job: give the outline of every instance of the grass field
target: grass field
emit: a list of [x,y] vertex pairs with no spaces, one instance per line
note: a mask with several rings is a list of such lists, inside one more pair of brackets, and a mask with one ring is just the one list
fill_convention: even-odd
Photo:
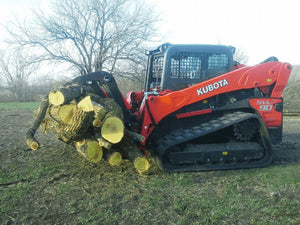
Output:
[[0,101],[0,109],[36,109],[38,107],[39,103],[37,102],[15,102],[1,103]]
[[58,141],[52,135],[44,136],[40,131],[37,135],[42,144],[41,150],[33,151],[28,150],[22,137],[25,133],[32,116],[32,110],[39,104],[33,103],[13,103],[9,104],[0,104],[0,122],[1,126],[0,153],[0,224],[150,224],[265,224],[292,225],[300,224],[300,160],[299,156],[300,148],[298,127],[300,118],[285,118],[284,137],[284,143],[275,147],[274,162],[268,168],[240,170],[175,173],[165,173],[153,167],[148,175],[139,175],[129,162],[125,160],[119,167],[111,167],[104,162],[96,165],[88,162],[74,151],[70,146]]

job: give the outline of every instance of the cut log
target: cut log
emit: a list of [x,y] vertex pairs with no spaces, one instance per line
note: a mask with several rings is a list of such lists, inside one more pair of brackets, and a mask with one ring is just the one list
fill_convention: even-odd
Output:
[[88,129],[90,127],[93,116],[92,112],[85,112],[80,109],[78,109],[74,115],[72,121],[73,121],[71,124],[61,125],[61,127],[58,133],[57,133],[59,137],[66,139],[70,141],[75,141],[81,139],[85,136]]
[[90,161],[95,163],[100,161],[102,159],[103,153],[101,146],[95,141],[78,141],[80,142],[75,142],[74,146],[75,146],[78,152],[85,157]]
[[54,90],[49,93],[49,103],[55,105],[59,105],[66,104],[82,95],[84,91],[83,92],[83,87],[79,84],[75,83],[71,83],[71,84],[66,85],[58,89]]
[[73,119],[74,116],[77,111],[77,106],[74,104],[66,104],[68,105],[64,105],[60,108],[59,112],[59,116],[60,120],[61,121],[66,124],[72,124],[74,122]]
[[103,122],[102,121],[98,119],[94,119],[92,124],[93,126],[98,128],[102,126]]
[[40,146],[38,142],[34,137],[36,131],[39,127],[44,118],[49,104],[48,99],[47,97],[43,99],[37,111],[37,114],[32,125],[28,130],[26,134],[26,142],[29,147],[33,150],[37,150],[39,147]]
[[130,131],[126,129],[125,131],[125,135],[126,134],[132,138],[132,139],[140,142],[144,142],[145,141],[145,137],[143,135]]
[[94,127],[101,127],[103,123],[102,120],[104,117],[106,113],[106,109],[100,104],[94,101],[92,101],[90,96],[87,96],[81,100],[78,104],[78,108],[81,109],[86,112],[94,111],[94,118],[93,123],[92,123]]
[[102,147],[107,148],[105,149],[110,149],[112,145],[112,144],[107,141],[104,139],[100,137],[98,139],[97,137],[98,144]]
[[94,111],[93,105],[91,99],[91,97],[89,96],[84,97],[78,104],[77,103],[78,108],[85,112],[89,112]]
[[150,164],[148,160],[149,159],[147,159],[144,157],[137,157],[134,162],[134,166],[138,172],[142,174],[143,173],[149,170],[150,168]]
[[150,162],[149,161],[138,148],[133,142],[131,138],[127,136],[125,136],[121,143],[118,146],[120,149],[123,155],[131,161],[136,169],[140,174],[142,174],[149,170],[151,166]]
[[104,122],[101,128],[101,133],[102,137],[111,143],[116,144],[114,143],[119,143],[122,139],[124,135],[124,125],[121,119],[117,117],[108,117]]
[[39,148],[39,144],[37,140],[34,138],[30,137],[29,136],[26,140],[27,145],[33,150],[37,150]]
[[105,115],[107,111],[104,106],[103,106],[100,104],[93,101],[92,102],[94,110],[94,116],[95,120],[97,120],[102,121],[105,116]]
[[120,165],[122,161],[122,157],[121,153],[118,152],[110,149],[111,150],[106,150],[104,153],[104,158],[110,165],[115,166]]
[[78,149],[83,145],[84,145],[86,141],[84,140],[86,139],[84,139],[79,141],[73,142],[73,146],[74,145],[76,149]]
[[95,102],[99,103],[100,105],[104,107],[106,111],[105,118],[112,117],[117,117],[123,120],[123,112],[120,106],[116,103],[114,99],[110,98],[95,98],[93,95],[93,99],[95,99]]

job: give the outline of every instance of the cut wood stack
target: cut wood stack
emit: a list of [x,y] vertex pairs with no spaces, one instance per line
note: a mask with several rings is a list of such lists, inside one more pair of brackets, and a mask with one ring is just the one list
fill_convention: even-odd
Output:
[[[113,166],[121,164],[123,158],[128,158],[140,174],[150,169],[150,164],[148,160],[132,142],[132,137],[135,139],[144,139],[141,135],[129,131],[125,132],[122,108],[111,98],[106,97],[104,98],[99,96],[90,88],[81,84],[73,83],[67,83],[67,84],[50,92],[47,98],[43,100],[40,106],[35,113],[35,119],[33,124],[26,134],[26,141],[28,146],[34,150],[38,149],[40,145],[34,137],[35,132],[41,124],[46,134],[50,131],[56,134],[62,141],[75,147],[79,153],[92,162],[97,163],[103,159]],[[124,135],[129,137],[123,139]]]

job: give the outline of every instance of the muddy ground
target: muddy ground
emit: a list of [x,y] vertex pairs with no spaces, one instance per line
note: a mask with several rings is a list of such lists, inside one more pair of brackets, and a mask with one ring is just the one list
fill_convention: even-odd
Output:
[[[89,204],[101,204],[101,191],[97,188],[110,188],[110,184],[117,190],[121,190],[125,182],[142,182],[140,178],[134,178],[139,176],[129,162],[125,163],[118,167],[111,167],[104,163],[96,165],[88,162],[74,151],[71,147],[61,142],[53,135],[44,135],[39,129],[36,136],[42,147],[35,152],[28,149],[24,140],[24,136],[32,120],[32,110],[10,110],[0,109],[0,167],[2,180],[0,180],[0,194],[3,195],[0,199],[0,224],[39,224],[74,224],[85,224],[93,220],[89,218]],[[274,157],[273,164],[298,164],[300,160],[300,117],[284,117],[284,130],[283,143],[276,146]],[[119,193],[113,194],[112,192],[110,201],[106,202],[107,205],[115,204],[120,210],[125,207],[134,207],[129,196]],[[118,183],[118,179],[122,179],[122,183]],[[163,173],[155,170],[153,173]]]

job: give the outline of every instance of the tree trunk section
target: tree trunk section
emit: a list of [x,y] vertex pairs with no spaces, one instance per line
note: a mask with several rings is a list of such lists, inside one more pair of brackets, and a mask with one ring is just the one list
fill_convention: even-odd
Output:
[[46,99],[43,99],[37,111],[37,115],[32,125],[28,130],[26,134],[26,142],[29,147],[33,150],[37,150],[39,147],[40,146],[38,142],[34,137],[36,131],[39,127],[44,118],[49,104],[48,99],[49,98],[44,98]]
[[82,141],[84,140],[76,142],[75,142],[74,146],[75,146],[78,152],[90,161],[95,163],[100,161],[102,159],[103,153],[102,147],[95,141]]
[[55,105],[59,105],[66,104],[82,95],[83,93],[83,89],[81,85],[76,83],[73,83],[66,85],[56,90],[51,91],[49,94],[49,103]]

